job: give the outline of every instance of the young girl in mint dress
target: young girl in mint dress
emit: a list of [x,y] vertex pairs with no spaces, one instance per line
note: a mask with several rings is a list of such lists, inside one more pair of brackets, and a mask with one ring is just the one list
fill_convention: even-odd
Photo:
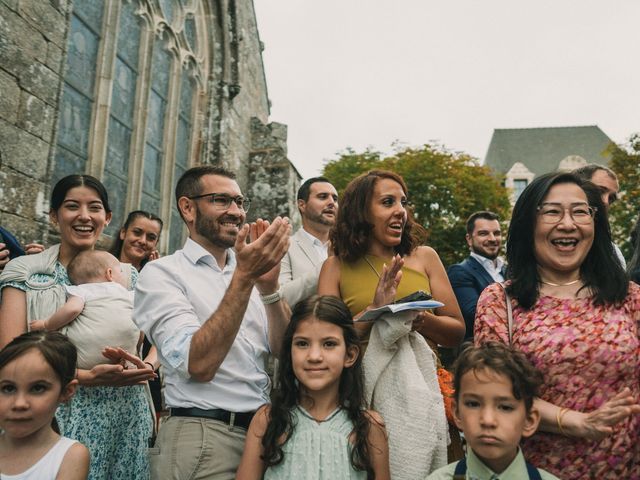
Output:
[[386,480],[390,479],[387,440],[382,418],[375,412],[364,408],[363,384],[359,343],[350,312],[339,298],[328,296],[314,296],[296,305],[283,342],[279,383],[275,391],[272,405],[261,408],[256,414],[249,428],[244,452],[237,476],[237,480],[302,479],[313,480],[354,479],[367,479]]

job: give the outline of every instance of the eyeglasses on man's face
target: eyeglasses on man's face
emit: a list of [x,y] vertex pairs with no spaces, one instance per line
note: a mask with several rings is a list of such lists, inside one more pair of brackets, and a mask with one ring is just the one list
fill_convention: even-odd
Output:
[[233,197],[227,194],[221,193],[209,193],[189,197],[188,198],[193,200],[202,199],[207,199],[205,200],[219,210],[226,210],[230,208],[232,202],[235,202],[238,208],[242,210],[246,213],[249,209],[251,203],[250,199],[242,196],[237,196]]
[[588,224],[592,222],[595,216],[597,210],[596,208],[583,203],[575,204],[566,207],[558,203],[544,203],[536,208],[542,222],[549,224],[556,224],[562,221],[567,211],[575,224]]

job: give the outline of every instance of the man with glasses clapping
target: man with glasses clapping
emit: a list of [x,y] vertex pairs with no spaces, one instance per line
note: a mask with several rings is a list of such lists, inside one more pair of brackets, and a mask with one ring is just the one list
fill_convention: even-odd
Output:
[[134,319],[156,347],[165,373],[165,399],[171,415],[163,424],[150,455],[152,478],[233,479],[242,454],[246,432],[254,412],[269,400],[269,379],[265,368],[268,355],[275,352],[289,319],[287,303],[280,301],[278,279],[281,260],[289,246],[290,227],[287,219],[278,217],[271,223],[261,220],[249,225],[244,223],[250,202],[241,192],[233,173],[216,166],[198,166],[187,170],[178,181],[176,188],[176,205],[190,232],[183,249],[149,264],[140,274],[135,297]]

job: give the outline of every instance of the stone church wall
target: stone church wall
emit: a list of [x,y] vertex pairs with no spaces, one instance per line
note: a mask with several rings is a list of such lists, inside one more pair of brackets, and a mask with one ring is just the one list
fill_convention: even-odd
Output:
[[[14,233],[25,243],[36,241],[51,243],[56,242],[56,233],[50,229],[47,215],[51,176],[54,168],[59,108],[64,78],[67,45],[73,2],[65,0],[0,0],[0,224]],[[203,4],[212,45],[210,47],[207,98],[199,100],[206,102],[198,136],[190,163],[220,163],[237,172],[240,187],[254,199],[251,215],[269,218],[276,214],[292,215],[295,210],[295,194],[301,178],[286,156],[286,125],[269,124],[269,100],[261,54],[263,47],[258,34],[252,0],[206,0]]]

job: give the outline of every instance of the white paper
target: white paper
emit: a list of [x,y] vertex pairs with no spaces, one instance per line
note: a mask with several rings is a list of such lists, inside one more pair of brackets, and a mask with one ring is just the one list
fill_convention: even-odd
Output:
[[418,301],[386,305],[382,307],[368,311],[357,320],[358,322],[365,321],[370,321],[374,320],[384,313],[395,313],[408,310],[418,311],[436,308],[444,306],[444,304],[435,300],[425,300],[421,301]]

